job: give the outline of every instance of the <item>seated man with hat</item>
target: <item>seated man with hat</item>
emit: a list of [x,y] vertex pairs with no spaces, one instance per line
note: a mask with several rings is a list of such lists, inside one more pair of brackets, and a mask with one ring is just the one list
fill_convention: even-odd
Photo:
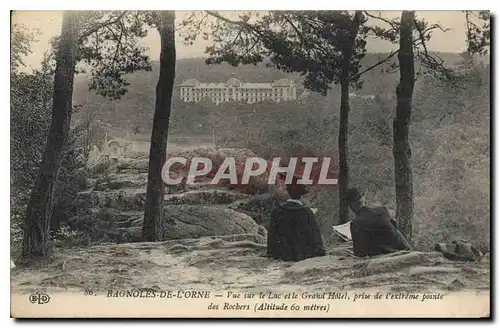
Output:
[[306,186],[297,184],[297,179],[294,177],[292,184],[286,186],[290,198],[280,205],[272,212],[267,238],[267,253],[268,257],[285,261],[300,261],[309,258],[323,256],[326,254],[322,238],[314,214],[311,209],[303,204],[300,200],[302,196],[308,193]]
[[350,208],[356,216],[352,221],[350,227],[353,244],[354,255],[359,257],[372,256],[390,253],[402,250],[411,250],[411,246],[397,228],[396,221],[391,219],[389,212],[385,206],[369,208],[366,204],[365,195],[355,188],[347,190],[347,201]]

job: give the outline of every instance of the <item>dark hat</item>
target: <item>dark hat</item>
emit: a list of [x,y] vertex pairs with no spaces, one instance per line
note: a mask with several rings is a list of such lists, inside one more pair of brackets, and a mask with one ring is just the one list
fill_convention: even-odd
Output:
[[346,201],[349,203],[355,202],[362,198],[364,195],[364,193],[362,193],[356,188],[352,188],[348,190],[346,196]]
[[292,179],[292,183],[286,185],[288,194],[293,198],[298,197],[299,197],[308,193],[309,191],[306,185],[300,184],[297,183],[298,179],[295,175]]

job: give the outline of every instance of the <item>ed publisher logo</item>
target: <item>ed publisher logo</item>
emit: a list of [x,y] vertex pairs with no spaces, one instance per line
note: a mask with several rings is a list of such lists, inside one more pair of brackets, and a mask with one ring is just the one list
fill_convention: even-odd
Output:
[[29,297],[29,301],[33,304],[44,304],[49,303],[50,299],[50,296],[44,293],[37,292],[32,294]]

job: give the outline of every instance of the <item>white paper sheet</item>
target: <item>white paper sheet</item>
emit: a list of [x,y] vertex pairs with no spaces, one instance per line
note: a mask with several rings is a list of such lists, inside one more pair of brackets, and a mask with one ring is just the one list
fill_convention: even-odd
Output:
[[353,240],[352,239],[350,228],[350,224],[351,222],[350,221],[344,224],[338,225],[332,227],[334,232],[342,238],[347,241]]

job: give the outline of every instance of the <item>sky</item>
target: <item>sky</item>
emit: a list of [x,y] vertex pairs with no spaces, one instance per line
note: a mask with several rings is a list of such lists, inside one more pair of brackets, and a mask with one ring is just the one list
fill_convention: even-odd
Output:
[[[32,53],[23,59],[26,65],[26,70],[39,67],[41,60],[45,51],[49,50],[49,42],[52,37],[60,34],[62,19],[62,11],[17,11],[13,13],[12,22],[24,24],[31,29],[39,29],[41,33],[37,38],[37,42],[32,44]],[[429,51],[452,52],[460,52],[465,50],[465,20],[463,12],[459,11],[416,11],[417,18],[423,18],[432,23],[438,23],[449,30],[446,32],[436,30],[428,44]],[[176,37],[176,50],[178,58],[205,57],[205,48],[211,44],[210,40],[205,41],[200,38],[191,46],[186,46],[182,44],[180,37]],[[159,36],[157,32],[153,30],[149,32],[147,37],[142,40],[143,44],[149,48],[147,54],[154,60],[159,59],[160,47]],[[372,52],[387,52],[395,48],[396,46],[384,41],[376,40],[369,40],[367,44],[367,51]],[[392,11],[383,11],[382,16],[387,18],[400,16],[400,12]],[[190,12],[184,11],[178,11],[176,14],[176,23],[178,23]],[[221,11],[225,16],[228,12]],[[377,15],[380,12],[372,12]]]

